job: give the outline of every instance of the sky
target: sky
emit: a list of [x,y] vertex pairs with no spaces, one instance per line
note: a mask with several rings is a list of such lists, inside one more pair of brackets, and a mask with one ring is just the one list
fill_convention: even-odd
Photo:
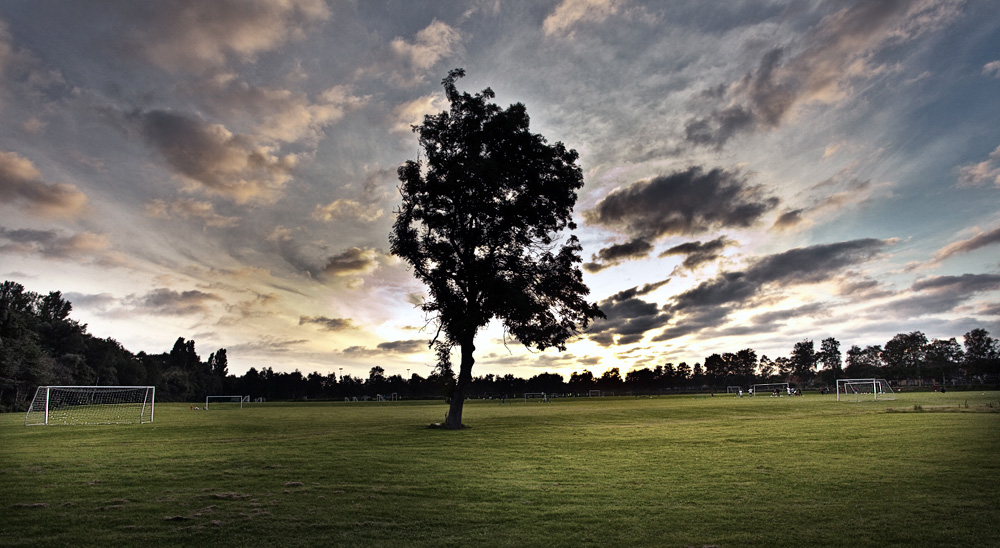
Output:
[[193,341],[202,356],[226,347],[230,374],[251,368],[366,376],[377,365],[390,375],[430,374],[435,358],[426,345],[435,333],[418,306],[427,293],[403,262],[389,254],[388,235],[400,200],[396,168],[421,153],[411,126],[447,108],[441,81],[453,67],[466,69],[460,91],[494,90],[498,105],[525,104],[533,131],[578,151],[585,178],[574,212],[584,253],[584,281],[607,316],[560,351],[527,351],[492,324],[478,335],[474,375],[594,372],[701,362],[709,355],[750,348],[772,359],[790,354],[796,342],[835,337],[842,347],[883,344],[897,334],[921,330],[930,338],[958,338],[977,327],[1000,337],[1000,17],[995,0],[665,1],[612,0],[483,1],[198,0],[51,2],[8,0],[0,3],[0,276],[41,294],[60,290],[93,336],[114,338],[132,352],[165,353],[179,336]]

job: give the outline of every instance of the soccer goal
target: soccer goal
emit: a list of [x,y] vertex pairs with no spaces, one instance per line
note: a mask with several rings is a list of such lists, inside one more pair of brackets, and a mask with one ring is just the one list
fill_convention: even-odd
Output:
[[151,386],[39,386],[25,416],[25,425],[72,424],[124,424],[153,422],[154,410],[155,387]]
[[244,403],[250,403],[250,395],[243,396],[239,395],[214,395],[212,396],[206,396],[205,408],[206,410],[210,409],[210,404],[214,403],[216,409],[223,408],[233,408],[237,406],[242,409]]
[[727,394],[736,394],[741,395],[743,391],[742,387],[740,386],[727,386]]
[[784,396],[789,394],[789,383],[765,383],[761,384],[754,384],[752,387],[752,396],[773,396],[777,390],[777,396]]
[[530,400],[534,399],[536,400],[540,400],[543,402],[549,402],[549,398],[547,394],[543,392],[539,392],[537,393],[525,393],[524,396],[526,404]]
[[869,379],[837,379],[837,401],[861,401],[862,399],[881,400],[895,400],[897,397],[886,379],[871,378]]
[[601,390],[594,389],[590,389],[588,395],[590,397],[602,397],[602,393]]

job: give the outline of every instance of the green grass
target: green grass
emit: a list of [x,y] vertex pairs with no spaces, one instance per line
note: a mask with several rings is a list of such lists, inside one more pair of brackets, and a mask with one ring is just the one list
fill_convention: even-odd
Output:
[[550,403],[468,402],[464,419],[472,428],[457,433],[425,427],[444,418],[445,404],[437,402],[256,404],[242,410],[190,411],[188,404],[159,404],[153,425],[24,427],[22,414],[0,414],[0,546],[256,546],[469,546],[502,547],[558,546],[797,547],[925,546],[1000,547],[1000,392],[905,393],[892,402],[837,403],[832,396],[750,398],[689,396],[560,400]]

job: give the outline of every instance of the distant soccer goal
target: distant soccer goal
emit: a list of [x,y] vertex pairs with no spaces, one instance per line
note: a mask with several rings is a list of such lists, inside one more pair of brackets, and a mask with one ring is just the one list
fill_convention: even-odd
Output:
[[762,396],[771,396],[775,395],[780,396],[784,396],[789,394],[789,387],[788,383],[763,383],[752,385],[753,397]]
[[590,397],[602,397],[602,393],[601,390],[594,389],[590,389],[588,395]]
[[727,394],[736,394],[741,395],[743,391],[742,387],[740,386],[727,386]]
[[238,407],[242,409],[244,403],[250,403],[250,395],[243,396],[239,395],[214,395],[212,396],[206,396],[205,408],[206,410],[210,409],[210,404],[215,403],[214,409],[226,408],[233,408]]
[[539,400],[542,402],[549,402],[549,398],[547,394],[543,392],[539,392],[537,393],[525,393],[524,396],[526,404],[530,400]]
[[155,387],[151,386],[39,386],[25,416],[25,425],[74,424],[123,424],[152,422],[154,413]]
[[889,384],[885,379],[872,378],[868,379],[837,379],[837,401],[886,400],[896,400],[896,395]]

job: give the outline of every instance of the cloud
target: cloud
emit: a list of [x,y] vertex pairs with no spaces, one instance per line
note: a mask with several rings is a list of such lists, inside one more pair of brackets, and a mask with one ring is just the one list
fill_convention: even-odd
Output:
[[304,316],[300,316],[299,321],[299,325],[312,324],[321,326],[323,330],[332,332],[349,330],[353,330],[358,328],[351,319],[341,318],[330,318],[323,316],[312,317]]
[[956,17],[958,10],[956,2],[929,0],[911,2],[897,0],[882,2],[858,2],[829,14],[807,32],[800,45],[791,44],[772,48],[763,53],[757,66],[734,82],[715,89],[721,103],[706,114],[690,119],[685,126],[685,137],[689,143],[719,148],[739,134],[776,128],[795,114],[797,108],[811,103],[830,104],[842,101],[853,93],[853,82],[876,75],[885,69],[875,63],[875,54],[884,46],[906,42]]
[[575,27],[582,23],[597,23],[605,20],[620,11],[624,2],[620,0],[563,0],[543,22],[542,29],[547,36],[556,35],[573,35]]
[[113,265],[122,264],[115,254],[109,252],[110,242],[106,236],[87,232],[76,233],[65,237],[54,230],[8,229],[0,226],[0,249],[4,254],[15,253],[24,255],[35,254],[51,259],[70,260],[76,261],[91,257],[97,264]]
[[42,217],[75,217],[84,212],[88,201],[86,195],[72,185],[60,183],[50,183],[42,180],[40,173],[31,161],[13,152],[0,151],[0,203],[9,204],[24,204],[29,212]]
[[419,71],[423,71],[431,68],[442,58],[450,54],[454,46],[461,42],[461,33],[456,29],[442,22],[435,19],[425,28],[418,32],[413,42],[408,42],[400,37],[394,38],[390,45],[393,52],[399,57],[407,61],[412,68]]
[[375,349],[363,346],[353,346],[346,348],[341,351],[345,356],[356,358],[368,358],[388,354],[416,354],[428,351],[428,341],[424,340],[402,340],[379,343]]
[[997,147],[994,151],[990,153],[988,159],[981,162],[960,167],[959,170],[960,174],[958,184],[959,187],[968,187],[981,186],[992,183],[1000,188],[1000,147]]
[[665,285],[671,280],[668,278],[660,281],[646,284],[621,291],[610,297],[611,300],[616,301],[622,301],[645,295],[651,293],[656,290]]
[[303,141],[315,143],[325,136],[323,130],[342,119],[346,114],[364,107],[370,101],[370,96],[357,96],[350,86],[340,85],[327,89],[313,99],[303,92],[283,88],[252,85],[238,79],[236,73],[219,73],[191,88],[190,92],[213,114],[251,130],[258,138],[288,143]]
[[411,101],[399,105],[393,109],[393,118],[395,122],[393,126],[393,131],[401,133],[411,133],[413,126],[422,124],[425,116],[438,113],[448,109],[447,103],[443,94],[433,94],[420,97]]
[[996,60],[985,64],[982,70],[982,74],[986,76],[990,76],[994,78],[1000,78],[1000,60]]
[[126,299],[127,303],[148,314],[173,316],[199,314],[207,314],[210,310],[210,303],[215,302],[220,302],[224,300],[217,295],[196,290],[179,292],[165,288],[158,288],[142,296],[133,295]]
[[596,320],[587,331],[587,338],[602,346],[623,345],[636,343],[642,340],[646,332],[664,327],[673,316],[663,311],[654,303],[646,302],[636,297],[647,294],[667,283],[669,279],[652,284],[647,284],[641,288],[637,287],[622,291],[598,303],[598,305],[607,318]]
[[715,260],[721,256],[721,252],[728,246],[737,243],[724,237],[721,237],[705,243],[699,241],[693,242],[689,242],[675,246],[661,253],[658,257],[664,257],[672,255],[684,255],[686,256],[681,266],[688,270],[693,270],[702,265]]
[[199,201],[190,199],[180,199],[168,204],[162,200],[156,199],[147,203],[145,209],[148,216],[155,218],[168,219],[171,215],[184,219],[194,218],[202,220],[206,226],[218,228],[234,227],[240,223],[239,218],[223,216],[215,212],[214,205],[210,202]]
[[589,224],[619,231],[649,241],[663,236],[693,234],[716,228],[745,228],[753,225],[767,212],[779,204],[778,198],[765,196],[762,187],[749,184],[748,177],[737,171],[728,171],[717,168],[707,172],[698,167],[691,167],[686,170],[633,183],[627,187],[614,190],[582,215]]
[[144,14],[133,39],[138,50],[159,67],[172,71],[201,72],[223,66],[230,59],[246,62],[254,61],[257,55],[274,49],[293,39],[301,39],[314,26],[330,17],[329,9],[323,0],[284,0],[280,2],[265,0],[216,0],[209,2],[194,0],[170,0],[154,4],[153,10]]
[[677,316],[675,324],[665,330],[652,340],[662,341],[697,332],[705,328],[716,327],[723,323],[734,307],[746,307],[765,290],[803,284],[819,283],[833,279],[846,268],[869,261],[879,256],[885,247],[892,244],[892,240],[862,239],[856,240],[798,248],[756,259],[745,270],[737,272],[722,272],[713,279],[704,281],[693,288],[674,296],[667,310]]
[[362,204],[356,201],[347,199],[338,199],[326,205],[317,205],[312,213],[312,217],[325,222],[329,222],[340,219],[353,219],[370,222],[379,219],[383,214],[383,209],[374,204]]
[[589,272],[595,273],[599,271],[621,263],[626,260],[639,259],[647,256],[653,249],[653,245],[641,239],[635,239],[623,244],[615,244],[606,248],[601,249],[597,254],[592,257],[592,262],[585,263],[583,266]]
[[935,276],[919,280],[912,285],[907,295],[895,301],[868,309],[867,312],[883,317],[887,314],[905,318],[923,316],[931,314],[952,313],[962,304],[977,295],[1000,290],[1000,275],[992,274],[965,274],[958,276]]
[[364,248],[352,247],[335,256],[329,258],[323,270],[324,274],[335,276],[359,275],[369,273],[378,267],[378,262],[379,252],[371,248]]
[[937,251],[934,255],[934,261],[937,262],[958,254],[970,252],[987,246],[1000,244],[1000,227],[987,232],[979,231],[979,233],[968,239],[954,242]]
[[266,202],[275,199],[283,186],[289,180],[298,160],[295,155],[276,156],[274,148],[258,144],[252,136],[233,134],[221,125],[208,123],[199,117],[188,116],[168,111],[154,110],[134,114],[144,137],[161,155],[174,172],[193,188],[223,196],[239,203],[254,201]]

